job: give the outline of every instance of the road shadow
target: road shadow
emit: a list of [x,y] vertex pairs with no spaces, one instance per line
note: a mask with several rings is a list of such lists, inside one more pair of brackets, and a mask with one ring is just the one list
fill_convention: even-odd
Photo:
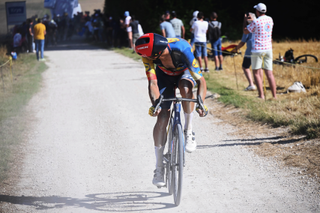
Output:
[[[291,138],[289,139],[283,136],[278,136],[274,137],[268,137],[249,139],[238,139],[226,140],[222,140],[222,142],[227,142],[222,144],[206,145],[199,145],[198,144],[197,149],[203,149],[219,147],[241,146],[250,146],[261,145],[262,143],[277,144],[288,144],[297,142],[304,139],[306,137],[294,138],[295,139]],[[229,142],[233,142],[234,143],[229,143]]]
[[51,196],[38,197],[32,196],[23,196],[0,195],[0,203],[9,203],[17,205],[25,205],[33,207],[37,210],[61,209],[68,207],[83,208],[93,210],[103,211],[108,212],[133,212],[137,211],[142,212],[149,212],[155,210],[166,209],[176,207],[173,203],[165,203],[158,201],[157,203],[156,199],[170,195],[168,193],[147,191],[141,191],[139,192],[120,192],[108,193],[90,194],[81,199],[69,197]]
[[61,51],[66,50],[64,51],[71,50],[108,50],[108,49],[104,43],[97,42],[91,41],[93,40],[88,40],[83,37],[78,36],[74,36],[69,40],[65,41],[61,41],[56,44],[50,44],[50,43],[45,47],[44,52],[49,51]]

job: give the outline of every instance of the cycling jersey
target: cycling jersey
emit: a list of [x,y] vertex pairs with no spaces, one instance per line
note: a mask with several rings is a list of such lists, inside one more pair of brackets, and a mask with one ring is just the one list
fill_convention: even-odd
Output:
[[173,65],[176,67],[173,69],[169,69],[163,66],[160,60],[151,60],[143,57],[142,60],[144,64],[148,80],[153,80],[157,79],[154,65],[158,66],[165,74],[172,76],[176,76],[181,74],[185,71],[189,69],[190,73],[194,79],[194,80],[198,80],[202,77],[202,73],[196,60],[194,57],[191,46],[186,40],[177,38],[167,38],[169,44],[168,45],[169,51],[172,59]]

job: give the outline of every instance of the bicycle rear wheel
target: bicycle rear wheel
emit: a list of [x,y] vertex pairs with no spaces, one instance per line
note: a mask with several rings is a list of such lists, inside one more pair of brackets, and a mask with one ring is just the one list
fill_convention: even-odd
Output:
[[309,54],[305,54],[307,55],[302,55],[297,57],[297,58],[294,59],[295,62],[300,64],[301,63],[306,63],[309,56],[309,60],[311,58],[313,58],[313,61],[318,62],[318,60],[316,56]]
[[175,129],[173,138],[174,142],[172,156],[172,174],[173,192],[174,202],[177,207],[180,204],[182,191],[183,176],[184,154],[184,145],[183,137],[182,128],[180,124],[177,124],[176,128]]

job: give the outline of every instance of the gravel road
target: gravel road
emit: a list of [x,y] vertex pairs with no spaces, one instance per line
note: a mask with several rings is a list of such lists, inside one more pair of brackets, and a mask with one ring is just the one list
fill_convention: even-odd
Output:
[[[194,128],[199,148],[191,154],[186,153],[186,166],[184,172],[183,195],[180,206],[175,207],[172,196],[169,196],[165,188],[159,189],[152,185],[152,179],[155,162],[152,131],[155,120],[147,114],[150,104],[147,91],[147,80],[142,62],[137,62],[111,51],[95,48],[74,49],[66,47],[45,52],[49,68],[43,75],[43,85],[41,91],[35,95],[26,108],[27,115],[33,118],[27,130],[27,141],[23,151],[25,153],[19,174],[19,180],[14,186],[10,186],[12,190],[0,189],[0,212],[76,212],[205,212],[260,212],[320,212],[319,187],[311,180],[299,176],[296,170],[281,168],[278,163],[260,158],[238,142],[234,127],[210,115],[202,119],[196,115],[194,119]],[[213,100],[206,103],[210,107],[214,107]]]

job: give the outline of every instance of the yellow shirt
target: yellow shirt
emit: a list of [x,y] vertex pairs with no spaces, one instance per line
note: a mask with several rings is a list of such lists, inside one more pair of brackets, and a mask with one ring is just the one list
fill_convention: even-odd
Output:
[[35,25],[34,28],[34,39],[37,40],[44,40],[45,38],[45,34],[46,28],[44,24],[40,23],[39,23]]

